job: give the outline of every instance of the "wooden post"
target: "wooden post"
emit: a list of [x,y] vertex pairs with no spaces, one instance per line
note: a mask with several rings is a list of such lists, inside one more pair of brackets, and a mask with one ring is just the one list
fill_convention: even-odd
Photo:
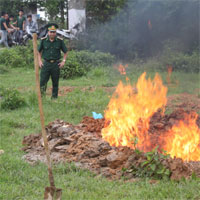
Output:
[[49,149],[48,144],[47,136],[45,128],[45,124],[44,115],[43,111],[41,94],[40,90],[39,73],[38,53],[37,46],[37,35],[35,32],[33,35],[33,43],[34,55],[34,59],[35,73],[36,85],[38,100],[39,110],[40,114],[40,118],[42,130],[42,136],[44,143],[45,150],[47,163],[48,169],[48,176],[50,184],[50,187],[46,187],[45,190],[45,195],[44,199],[49,199],[49,197],[52,197],[52,200],[56,199],[57,200],[61,199],[61,195],[62,193],[61,189],[57,189],[55,188],[54,179],[53,175]]

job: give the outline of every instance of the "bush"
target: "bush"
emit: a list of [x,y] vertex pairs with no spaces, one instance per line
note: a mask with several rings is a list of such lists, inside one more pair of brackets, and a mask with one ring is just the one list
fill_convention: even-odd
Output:
[[84,51],[70,51],[68,54],[67,60],[65,65],[61,71],[61,77],[65,79],[84,75],[93,67],[107,66],[111,65],[114,61],[114,56],[111,55],[111,54],[99,52],[98,51],[94,52]]
[[16,52],[21,56],[22,56],[26,64],[26,68],[28,65],[28,67],[32,67],[33,69],[34,65],[34,60],[33,47],[32,40],[30,40],[27,46],[19,46],[15,47]]
[[13,110],[23,106],[26,104],[24,99],[18,91],[14,89],[5,89],[1,88],[0,91],[1,104],[0,104],[2,109],[7,110]]
[[6,65],[0,64],[0,74],[3,74],[9,72],[9,69]]
[[8,66],[12,68],[27,67],[33,67],[33,63],[34,59],[33,54],[33,49],[31,43],[27,46],[20,46],[9,48],[10,49],[6,48],[2,49],[0,55],[0,64],[3,65]]
[[187,72],[196,72],[198,73],[200,69],[199,54],[199,52],[195,51],[191,54],[186,54],[182,52],[175,52],[171,51],[173,52],[168,52],[163,54],[160,59],[161,62],[163,67],[166,68],[167,65],[173,67],[173,70],[179,70]]
[[19,54],[16,50],[16,48],[9,49],[7,48],[3,48],[5,49],[1,50],[0,58],[1,62],[0,64],[4,64],[4,65],[12,67],[12,68],[23,67],[26,65],[24,58],[24,57]]
[[87,75],[87,77],[94,78],[95,79],[100,77],[104,77],[108,75],[108,70],[104,67],[98,67],[100,68],[95,68],[91,70],[90,71]]

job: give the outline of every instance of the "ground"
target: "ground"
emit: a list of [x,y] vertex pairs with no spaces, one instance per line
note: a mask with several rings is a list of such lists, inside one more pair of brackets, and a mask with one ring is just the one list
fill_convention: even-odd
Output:
[[[1,170],[0,177],[0,199],[21,199],[34,200],[43,198],[44,187],[48,185],[47,169],[44,164],[36,163],[33,167],[21,159],[24,154],[21,150],[23,137],[32,133],[38,133],[41,131],[37,103],[37,99],[35,94],[34,69],[18,68],[20,69],[13,69],[8,73],[0,74],[1,84],[5,87],[15,87],[22,93],[26,100],[27,104],[26,106],[16,110],[10,111],[1,110],[0,121],[1,125],[0,148],[4,150],[4,154],[0,154],[0,166]],[[127,199],[199,199],[200,193],[200,184],[199,179],[195,179],[177,182],[173,181],[162,181],[154,182],[148,179],[136,180],[132,182],[124,182],[123,180],[115,181],[110,181],[101,177],[97,177],[91,172],[79,169],[72,164],[60,164],[54,166],[54,173],[56,186],[63,189],[63,199]],[[100,73],[96,74],[95,69],[86,76],[79,78],[68,80],[61,80],[60,85],[61,85],[60,98],[56,101],[50,101],[49,90],[47,96],[43,101],[46,125],[56,119],[60,119],[77,125],[85,115],[91,116],[92,111],[103,113],[109,101],[113,87],[115,87],[120,79],[126,80],[115,71],[107,69],[100,69]],[[167,112],[171,112],[175,106],[193,108],[199,113],[199,75],[181,72],[175,72],[172,75],[173,85],[169,85],[168,90],[168,107]],[[128,75],[133,83],[143,71],[134,69],[129,71]],[[164,82],[167,85],[165,72],[160,72]],[[154,75],[155,71],[149,71],[150,76]]]

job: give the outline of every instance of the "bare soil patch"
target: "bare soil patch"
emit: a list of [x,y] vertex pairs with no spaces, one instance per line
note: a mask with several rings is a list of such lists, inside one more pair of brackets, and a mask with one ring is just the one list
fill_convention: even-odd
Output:
[[[118,179],[124,176],[130,178],[134,178],[132,173],[123,173],[123,168],[129,169],[134,165],[138,165],[144,161],[144,156],[136,154],[132,149],[125,147],[113,147],[101,138],[101,130],[105,123],[104,119],[100,119],[96,120],[91,117],[84,117],[81,123],[75,126],[61,120],[57,120],[48,124],[46,128],[48,137],[49,145],[53,162],[62,162],[66,161],[75,163],[76,166],[86,169],[111,179]],[[182,117],[185,111],[181,110],[177,110],[171,114],[162,116],[158,113],[153,116],[150,123],[150,128],[149,132],[152,136],[152,142],[156,147],[157,142],[156,140],[166,129],[170,127],[178,120]],[[22,144],[26,146],[22,149],[27,153],[23,156],[28,162],[33,164],[38,161],[46,162],[43,141],[40,133],[33,135],[25,136]],[[176,158],[175,159],[169,158],[162,163],[172,172],[171,179],[178,180],[182,177],[189,178],[193,172],[200,177],[200,162],[184,162],[180,159]]]
[[181,109],[179,108],[186,110],[193,110],[197,112],[200,112],[200,97],[199,99],[198,95],[191,94],[185,93],[181,93],[183,94],[177,94],[169,96],[168,95],[167,109],[173,110],[177,109]]
[[[101,86],[97,87],[92,87],[90,86],[86,87],[70,86],[63,86],[59,87],[58,97],[59,96],[64,96],[68,94],[70,92],[74,91],[75,89],[79,89],[84,92],[87,91],[93,92],[97,89],[102,89],[107,92],[109,93],[113,93],[113,92],[115,89],[115,87],[105,87]],[[47,89],[47,95],[51,95],[52,87],[51,87]]]

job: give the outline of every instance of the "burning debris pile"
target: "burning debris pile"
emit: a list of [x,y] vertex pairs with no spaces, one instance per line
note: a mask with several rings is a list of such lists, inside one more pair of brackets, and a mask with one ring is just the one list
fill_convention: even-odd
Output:
[[[160,77],[157,74],[153,80],[145,79],[145,72],[138,80],[135,90],[129,83],[128,77],[126,86],[121,81],[113,95],[105,112],[105,119],[95,119],[86,116],[79,125],[75,126],[66,122],[59,120],[54,121],[46,127],[51,155],[53,161],[58,162],[63,161],[74,162],[76,166],[88,169],[98,174],[115,179],[120,178],[122,175],[130,178],[134,177],[133,168],[139,168],[144,165],[145,161],[149,161],[145,153],[149,152],[158,147],[158,156],[162,149],[168,152],[172,158],[159,159],[163,169],[169,171],[170,178],[178,180],[182,177],[190,177],[194,171],[200,178],[200,119],[195,111],[186,111],[179,109],[168,115],[164,113],[167,102],[167,88],[163,85]],[[27,161],[33,163],[39,160],[45,162],[45,155],[43,142],[41,134],[26,136],[23,141],[23,145],[27,145],[22,149],[28,153],[24,156]],[[155,165],[152,169],[156,170]],[[125,172],[121,169],[127,169]]]
[[[124,175],[130,178],[134,178],[133,174],[128,172],[129,170],[125,173],[121,170],[124,168],[129,169],[134,165],[136,166],[141,164],[146,159],[144,155],[145,154],[137,155],[133,149],[126,147],[114,147],[109,145],[109,143],[102,139],[100,133],[101,129],[104,125],[104,119],[100,119],[96,120],[91,117],[84,117],[83,122],[76,126],[60,120],[49,123],[47,127],[46,127],[51,155],[52,160],[56,163],[64,161],[75,163],[76,166],[83,168],[112,179],[118,179]],[[171,171],[171,179],[179,180],[182,176],[187,178],[191,176],[194,171],[200,178],[200,162],[184,162],[179,158],[171,159],[173,158],[169,158],[164,161],[164,166]],[[40,134],[25,136],[22,144],[26,145],[23,149],[27,154],[23,156],[28,162],[33,164],[38,161],[45,162],[46,159],[44,150],[44,146],[41,134]],[[178,110],[169,115],[162,116],[158,113],[153,116],[150,122],[150,135],[154,138],[159,138],[162,133],[163,132],[171,127],[180,117],[185,112],[182,110]]]

